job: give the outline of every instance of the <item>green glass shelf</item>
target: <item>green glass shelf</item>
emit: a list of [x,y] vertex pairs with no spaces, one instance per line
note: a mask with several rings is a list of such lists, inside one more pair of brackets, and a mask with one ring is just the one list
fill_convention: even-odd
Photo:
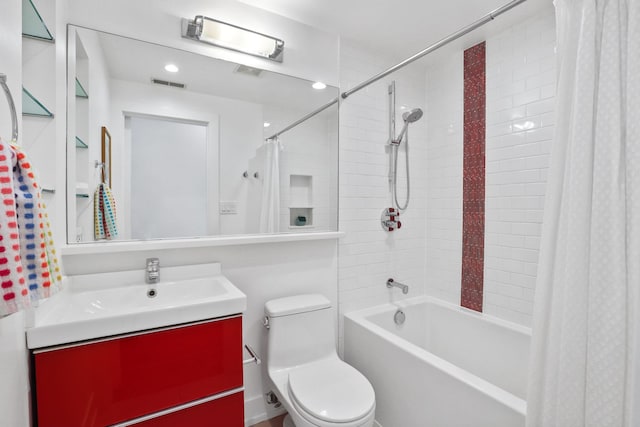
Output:
[[78,148],[88,148],[88,146],[83,140],[76,136],[75,139],[75,146]]
[[77,78],[75,79],[76,85],[76,90],[75,88],[76,93],[76,97],[81,98],[87,98],[89,97],[88,94]]
[[43,117],[53,118],[55,116],[51,112],[30,93],[23,87],[22,92],[22,114],[26,116],[30,116]]
[[22,5],[22,36],[50,42],[54,42],[54,38],[48,29],[40,15],[31,0],[23,0]]

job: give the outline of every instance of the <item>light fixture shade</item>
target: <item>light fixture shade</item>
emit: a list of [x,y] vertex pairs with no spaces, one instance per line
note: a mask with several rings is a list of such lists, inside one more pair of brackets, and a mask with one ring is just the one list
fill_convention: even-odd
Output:
[[183,20],[183,37],[188,38],[213,45],[268,59],[279,62],[283,62],[284,41],[267,35],[214,19],[200,15],[191,20]]

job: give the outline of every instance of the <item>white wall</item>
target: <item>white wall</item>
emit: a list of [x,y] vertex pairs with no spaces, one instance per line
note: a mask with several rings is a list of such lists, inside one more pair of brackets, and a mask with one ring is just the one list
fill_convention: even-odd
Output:
[[461,51],[440,61],[437,66],[430,68],[427,75],[427,115],[428,119],[427,170],[427,191],[428,195],[426,216],[427,230],[426,268],[427,272],[426,284],[428,293],[450,301],[459,304],[461,289],[462,231],[463,116],[463,57]]
[[[553,10],[549,8],[544,12],[487,39],[486,68],[486,107],[486,186],[484,312],[529,326],[531,319],[548,160],[553,132],[553,114],[555,89],[554,54],[555,34]],[[427,92],[429,127],[428,139],[427,292],[456,303],[460,302],[462,214],[462,140],[463,72],[462,51],[458,51],[428,69]]]
[[[391,233],[383,231],[379,220],[383,209],[391,206],[388,178],[389,162],[388,146],[389,130],[387,86],[392,80],[396,80],[397,104],[397,133],[402,125],[402,108],[425,108],[425,89],[424,70],[414,65],[386,78],[349,97],[340,107],[340,168],[339,229],[348,234],[340,241],[339,258],[339,289],[340,313],[423,294],[425,281],[426,224],[425,220],[426,198],[426,117],[411,125],[409,132],[410,140],[411,199],[408,210],[400,217],[402,228]],[[363,48],[344,42],[341,47],[341,87],[352,87],[384,69],[389,64],[385,59]],[[397,289],[386,289],[387,278],[393,278],[410,286],[410,293],[405,296]],[[402,152],[398,161],[400,179],[403,183],[404,159]],[[404,191],[401,186],[399,199],[403,201]]]
[[555,23],[553,11],[548,11],[487,40],[487,106],[486,197],[485,312],[526,325],[531,324],[548,164],[554,129],[555,73]]
[[[25,427],[29,425],[29,388],[27,366],[27,357],[24,333],[25,315],[21,312],[16,314],[0,319],[0,412],[3,424],[8,426]],[[3,2],[0,17],[0,56],[2,60],[0,67],[0,72],[7,75],[9,86],[18,112],[22,112],[21,91],[21,74],[22,70],[21,61],[21,28],[22,2],[18,0],[8,0]],[[11,121],[7,104],[3,92],[0,96],[0,134],[4,141],[9,141],[11,137]],[[21,125],[21,115],[18,113],[18,119]]]
[[[284,17],[231,0],[185,0],[178,2],[171,0],[138,0],[134,2],[127,0],[70,0],[70,8],[69,23],[156,43],[223,59],[238,63],[335,85],[338,80],[338,36],[324,32]],[[192,18],[197,15],[205,15],[283,39],[285,43],[284,63],[279,63],[238,53],[185,39],[181,37],[181,18]]]

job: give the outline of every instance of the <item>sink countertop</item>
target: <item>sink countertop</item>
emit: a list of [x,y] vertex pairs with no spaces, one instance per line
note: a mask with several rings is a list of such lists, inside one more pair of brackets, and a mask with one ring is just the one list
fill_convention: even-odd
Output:
[[[33,349],[59,345],[162,327],[239,314],[246,310],[246,296],[221,274],[220,263],[160,268],[160,282],[154,285],[145,284],[145,269],[129,271],[72,276],[67,278],[65,289],[43,302],[35,311],[34,325],[26,330],[28,348]],[[147,296],[147,290],[154,286],[158,294],[152,298]]]

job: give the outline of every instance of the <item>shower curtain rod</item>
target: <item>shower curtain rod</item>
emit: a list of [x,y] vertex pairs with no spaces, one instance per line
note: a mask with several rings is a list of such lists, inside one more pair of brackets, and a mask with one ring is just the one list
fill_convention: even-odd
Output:
[[[376,75],[348,90],[342,93],[340,97],[344,99],[375,82],[425,56],[469,33],[491,21],[497,17],[528,0],[513,0],[508,3],[496,9],[469,25],[455,32],[399,63]],[[321,112],[338,102],[337,98],[310,113],[278,132],[267,138],[266,141],[273,139],[286,132]]]
[[321,112],[338,103],[339,99],[337,97],[315,110],[294,122],[288,126],[276,133],[265,139],[267,141],[276,138],[283,133],[284,133],[297,126],[307,120],[313,117]]
[[342,93],[341,97],[344,99],[371,84],[423,57],[431,53],[455,40],[480,27],[496,18],[496,17],[525,2],[527,0],[514,0],[489,13],[473,23],[455,32],[394,66],[357,85],[351,89]]
[[16,110],[14,101],[9,88],[6,82],[7,78],[6,74],[0,74],[0,85],[3,89],[5,93],[9,107],[12,123],[12,141],[17,143],[18,137],[18,123]]

